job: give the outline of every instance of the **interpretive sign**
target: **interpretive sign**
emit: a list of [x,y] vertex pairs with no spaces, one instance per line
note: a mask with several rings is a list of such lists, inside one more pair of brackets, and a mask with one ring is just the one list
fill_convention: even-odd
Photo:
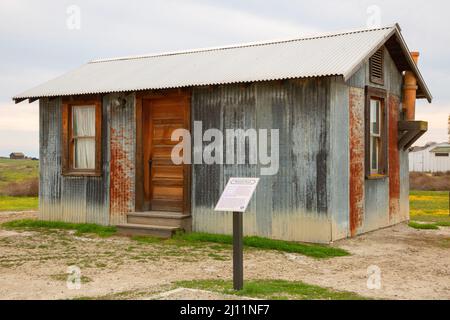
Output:
[[215,208],[215,211],[241,212],[245,212],[252,196],[259,182],[259,178],[230,178]]
[[215,211],[226,211],[233,212],[233,286],[235,290],[243,290],[243,215],[259,182],[259,178],[230,178],[215,208]]

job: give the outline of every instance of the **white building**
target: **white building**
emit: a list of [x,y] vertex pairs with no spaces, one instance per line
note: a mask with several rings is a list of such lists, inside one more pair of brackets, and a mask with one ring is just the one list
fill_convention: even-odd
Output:
[[445,172],[450,171],[450,143],[430,143],[422,147],[415,147],[410,150],[409,157],[409,172]]

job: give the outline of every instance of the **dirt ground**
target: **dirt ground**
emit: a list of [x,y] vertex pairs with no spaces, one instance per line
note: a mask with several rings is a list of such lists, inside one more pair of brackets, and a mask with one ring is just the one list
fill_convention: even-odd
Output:
[[[75,298],[136,299],[230,299],[223,295],[193,290],[175,289],[172,283],[179,280],[210,279],[232,279],[230,247],[216,244],[199,244],[188,247],[156,243],[152,244],[141,244],[128,238],[118,237],[103,239],[85,236],[79,237],[70,232],[62,231],[33,231],[19,232],[0,229],[0,299],[60,299]],[[300,255],[250,249],[245,251],[245,279],[272,279],[297,280],[338,290],[351,291],[367,297],[394,299],[450,299],[450,227],[437,230],[416,230],[402,224],[390,228],[370,233],[354,239],[344,240],[334,244],[351,252],[352,256],[318,260]],[[66,282],[69,265],[80,267],[82,278],[81,289],[69,289]],[[381,272],[381,289],[369,289],[367,285],[369,266],[377,266]],[[0,223],[10,220],[34,217],[36,213],[0,213]]]

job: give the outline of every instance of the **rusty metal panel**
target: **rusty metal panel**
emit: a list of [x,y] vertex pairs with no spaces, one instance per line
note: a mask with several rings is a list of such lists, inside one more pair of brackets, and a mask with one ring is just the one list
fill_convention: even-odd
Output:
[[[43,220],[61,221],[81,223],[91,222],[106,225],[109,223],[109,205],[105,200],[107,197],[107,189],[104,188],[105,178],[108,174],[106,165],[101,177],[74,177],[62,176],[61,171],[61,118],[62,114],[61,109],[62,103],[60,98],[50,100],[46,98],[40,100],[40,208],[39,218]],[[108,154],[103,154],[104,163],[108,161]]]
[[135,211],[135,180],[136,170],[135,166],[136,160],[136,131],[135,94],[128,95],[113,94],[106,96],[105,100],[110,102],[114,99],[118,99],[119,104],[107,103],[110,108],[109,134],[110,136],[110,191],[110,224],[119,224],[126,223],[126,214]]
[[[352,235],[367,232],[392,225],[398,222],[404,221],[408,214],[409,206],[407,198],[409,191],[409,186],[407,169],[402,167],[405,160],[402,152],[398,150],[397,143],[397,129],[396,119],[399,120],[399,96],[401,96],[402,86],[402,73],[399,72],[392,58],[387,50],[385,50],[384,69],[385,81],[384,85],[378,85],[370,82],[369,64],[365,63],[348,81],[349,86],[363,90],[367,85],[378,88],[384,89],[388,92],[389,101],[387,101],[387,111],[389,115],[388,128],[388,138],[389,156],[388,177],[380,180],[365,180],[363,190],[363,194],[364,214],[360,215],[362,221],[357,220],[353,221],[353,225],[358,225],[355,231],[353,226],[350,227]],[[350,206],[354,205],[355,201],[350,201]],[[349,188],[353,188],[352,181]],[[354,196],[351,191],[350,197]],[[352,226],[352,212],[351,215],[351,224]]]
[[400,161],[398,143],[398,124],[400,108],[400,98],[392,94],[388,96],[387,108],[388,106],[388,126],[389,130],[388,145],[388,159],[389,189],[389,211],[390,223],[393,224],[401,220],[399,216],[400,210]]
[[[314,242],[329,242],[331,238],[331,224],[329,212],[329,190],[327,184],[329,145],[329,112],[330,102],[329,95],[330,79],[312,79],[265,83],[259,83],[246,86],[235,85],[231,86],[200,88],[193,90],[192,113],[193,120],[202,121],[209,127],[239,129],[280,129],[280,168],[278,174],[273,176],[263,176],[253,199],[245,216],[245,233],[255,235],[280,239]],[[232,176],[250,176],[259,175],[259,166],[246,164],[244,165],[227,165],[213,169],[206,165],[195,165],[193,171],[192,211],[193,217],[193,229],[197,231],[217,233],[231,233],[231,215],[224,213],[217,213],[212,210],[227,179]]]
[[408,221],[410,218],[410,209],[409,204],[410,206],[409,197],[410,188],[409,179],[409,157],[408,152],[401,149],[399,154],[400,162],[400,212],[399,216],[402,221]]
[[355,236],[360,232],[363,225],[364,216],[365,184],[365,172],[364,168],[365,158],[365,136],[364,115],[365,97],[364,90],[359,88],[350,88],[349,111],[349,127],[350,135],[349,140],[350,162],[349,197],[350,235]]

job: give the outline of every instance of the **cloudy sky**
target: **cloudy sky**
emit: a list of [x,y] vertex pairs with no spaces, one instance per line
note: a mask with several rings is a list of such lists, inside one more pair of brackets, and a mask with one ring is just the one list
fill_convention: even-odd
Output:
[[[98,1],[0,0],[0,155],[6,155],[14,151],[22,151],[33,156],[38,156],[38,104],[23,102],[15,106],[11,100],[12,96],[79,66],[93,59],[223,45],[262,40],[304,36],[324,31],[345,30],[366,27],[368,23],[380,21],[383,26],[399,22],[411,50],[421,51],[420,68],[435,98],[431,106],[424,101],[419,101],[417,118],[429,121],[430,131],[418,142],[436,141],[440,142],[448,140],[447,119],[450,112],[450,91],[447,87],[450,80],[450,22],[448,18],[450,3],[444,0],[416,1],[397,0],[393,1],[330,0],[310,1],[281,0],[271,1],[245,0],[210,1],[204,0],[156,0]],[[80,10],[80,29],[73,28],[71,17],[74,6]]]

